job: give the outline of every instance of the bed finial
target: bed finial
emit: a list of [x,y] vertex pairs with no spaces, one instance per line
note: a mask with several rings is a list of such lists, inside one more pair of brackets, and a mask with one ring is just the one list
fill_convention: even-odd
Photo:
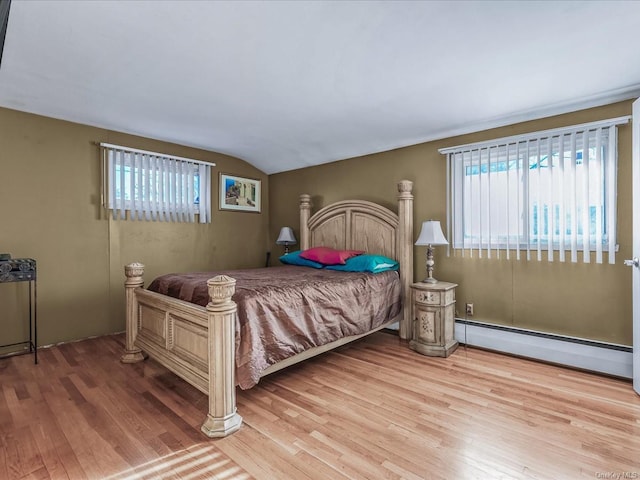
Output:
[[400,267],[400,274],[403,291],[403,317],[400,322],[399,331],[400,338],[405,339],[410,338],[411,334],[411,310],[410,285],[413,281],[413,196],[412,194],[413,182],[409,180],[401,180],[398,184],[398,210],[399,224],[397,237]]
[[126,279],[125,284],[126,316],[126,327],[125,352],[120,359],[122,363],[136,363],[145,360],[141,350],[135,346],[135,342],[138,329],[138,306],[136,296],[134,291],[138,288],[142,288],[144,284],[143,276],[144,272],[144,265],[140,263],[132,263],[124,267]]
[[210,298],[210,303],[217,306],[222,306],[231,302],[231,299],[235,291],[236,280],[225,275],[218,275],[206,281]]
[[142,278],[144,274],[144,270],[145,266],[140,263],[131,263],[124,267],[125,271],[125,275],[127,278],[126,282],[130,283],[132,282],[137,284],[138,283],[143,282]]
[[401,195],[412,194],[413,182],[409,180],[402,180],[398,182],[398,191]]
[[311,206],[311,196],[308,194],[301,194],[300,196],[300,200],[301,208],[303,204],[304,205],[308,208],[312,207]]

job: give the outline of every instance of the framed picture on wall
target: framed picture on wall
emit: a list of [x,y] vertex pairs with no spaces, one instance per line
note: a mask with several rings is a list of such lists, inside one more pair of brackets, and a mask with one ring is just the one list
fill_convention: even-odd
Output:
[[220,172],[219,195],[219,210],[228,210],[259,213],[261,212],[261,180],[247,178],[221,173]]

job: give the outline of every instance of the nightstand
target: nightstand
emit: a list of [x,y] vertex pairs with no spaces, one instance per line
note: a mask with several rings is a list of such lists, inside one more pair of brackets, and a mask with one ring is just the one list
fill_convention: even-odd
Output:
[[455,290],[457,284],[445,282],[429,283],[419,282],[411,284],[412,312],[412,338],[410,342],[410,348],[424,355],[448,357],[459,346],[454,337],[455,305]]

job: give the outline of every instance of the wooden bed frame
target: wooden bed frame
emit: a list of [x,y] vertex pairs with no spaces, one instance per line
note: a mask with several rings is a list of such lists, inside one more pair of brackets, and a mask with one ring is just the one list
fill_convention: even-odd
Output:
[[[209,412],[200,430],[209,437],[223,437],[239,429],[243,418],[236,412],[235,377],[235,326],[237,307],[231,299],[235,291],[235,280],[227,276],[219,275],[207,281],[210,298],[209,305],[203,307],[143,289],[144,264],[134,263],[125,266],[126,322],[126,346],[121,362],[134,363],[144,360],[143,352],[206,394],[209,399]],[[320,245],[341,249],[357,249],[388,256],[400,261],[400,274],[403,292],[403,309],[397,318],[373,331],[379,330],[399,320],[401,338],[408,338],[410,334],[410,285],[413,280],[413,205],[412,182],[404,180],[398,183],[398,214],[372,202],[353,200],[342,201],[326,206],[311,216],[311,197],[305,194],[300,196],[300,224],[301,250]],[[263,376],[372,333],[347,337],[323,346],[314,348],[273,365],[263,372]]]

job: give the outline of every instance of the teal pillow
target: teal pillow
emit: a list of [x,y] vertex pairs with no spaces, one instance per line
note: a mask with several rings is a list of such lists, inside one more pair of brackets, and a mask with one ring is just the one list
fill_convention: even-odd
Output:
[[366,272],[377,273],[392,270],[399,270],[399,264],[397,261],[381,255],[364,254],[347,259],[345,265],[334,265],[326,266],[325,269],[353,272]]
[[295,251],[284,255],[279,258],[282,263],[289,265],[305,266],[320,269],[324,267],[324,265],[315,261],[306,259],[300,256],[301,251]]

